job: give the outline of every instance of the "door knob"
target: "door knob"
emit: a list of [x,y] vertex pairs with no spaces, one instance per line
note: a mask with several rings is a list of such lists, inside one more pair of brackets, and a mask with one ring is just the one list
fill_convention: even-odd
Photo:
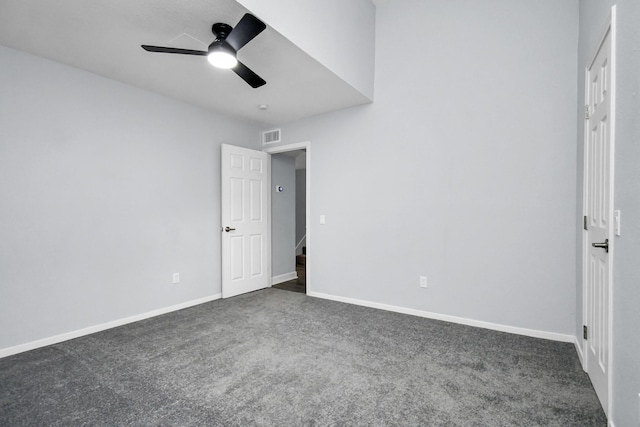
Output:
[[606,250],[604,251],[608,253],[609,248],[608,239],[609,238],[605,239],[605,242],[601,243],[592,243],[592,246],[598,248],[602,248]]
[[224,229],[225,232],[228,232],[236,230],[235,228],[231,228],[227,226]]

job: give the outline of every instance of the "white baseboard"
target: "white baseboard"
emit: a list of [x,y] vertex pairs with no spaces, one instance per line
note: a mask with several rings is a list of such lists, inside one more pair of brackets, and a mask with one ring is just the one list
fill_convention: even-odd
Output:
[[432,319],[439,320],[476,327],[526,336],[545,339],[562,342],[567,342],[574,343],[576,339],[575,336],[530,329],[510,326],[447,315],[385,304],[343,297],[328,294],[313,292],[308,292],[307,295],[314,297],[352,304],[422,317]]
[[582,367],[586,372],[586,368],[584,359],[583,348],[581,344],[581,341],[579,337],[574,337],[574,345],[580,361]]
[[[583,362],[583,354],[576,337],[568,335],[516,327],[475,320],[402,307],[350,298],[315,292],[308,292],[309,296],[341,302],[433,319],[510,333],[562,342],[573,342],[579,357]],[[198,299],[117,320],[62,334],[11,347],[0,349],[0,358],[54,344],[131,323],[201,304],[222,298],[220,293],[211,296]],[[296,272],[273,277],[273,284],[279,283],[297,278]],[[278,282],[275,280],[279,278],[284,278]]]
[[46,346],[55,344],[80,337],[131,323],[194,306],[219,299],[221,298],[221,294],[215,294],[210,296],[190,301],[136,315],[69,332],[54,336],[11,347],[0,349],[0,358],[2,358]]
[[298,279],[297,272],[293,271],[294,272],[291,272],[272,277],[272,285],[274,285],[285,282],[291,280]]

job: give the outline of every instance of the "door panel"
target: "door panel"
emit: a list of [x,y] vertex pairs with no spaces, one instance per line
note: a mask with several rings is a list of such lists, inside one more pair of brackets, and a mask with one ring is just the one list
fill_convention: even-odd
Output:
[[[612,167],[613,134],[611,125],[612,87],[610,66],[611,62],[611,31],[606,34],[586,74],[586,102],[588,115],[585,128],[585,213],[587,217],[585,235],[585,310],[584,317],[588,332],[586,344],[585,361],[586,369],[605,412],[608,411],[609,394],[610,326],[611,264],[613,236],[611,227],[613,186]],[[592,245],[606,243],[610,244],[610,251]]]
[[240,147],[223,144],[221,157],[222,183],[221,199],[222,239],[222,296],[225,298],[264,288],[270,286],[269,249],[268,195],[266,191],[268,187],[269,156],[265,153]]
[[263,252],[263,239],[261,235],[250,235],[251,249],[251,276],[254,277],[259,276],[263,274]]
[[251,215],[250,216],[251,221],[255,222],[259,222],[263,220],[263,201],[264,197],[263,192],[265,187],[263,181],[250,180],[250,199],[251,203],[250,208]]

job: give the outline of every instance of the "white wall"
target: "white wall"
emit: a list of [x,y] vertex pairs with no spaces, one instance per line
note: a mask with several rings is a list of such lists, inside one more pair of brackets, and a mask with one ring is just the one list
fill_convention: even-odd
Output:
[[[272,154],[271,159],[272,187],[271,192],[272,234],[272,273],[273,277],[295,272],[295,229],[296,225],[295,214],[295,199],[296,191],[295,168],[295,158],[283,154]],[[284,191],[279,193],[275,190],[278,185],[283,186]]]
[[[282,134],[288,143],[310,140],[313,145],[312,213],[309,276],[315,292],[542,331],[573,335],[575,314],[576,144],[576,79],[578,19],[578,1],[487,0],[427,1],[396,0],[377,6],[375,103],[284,125]],[[429,289],[418,287],[418,275],[428,275]],[[326,215],[327,225],[317,225],[320,214]]]
[[[0,349],[9,347],[213,295],[220,294],[220,143],[259,148],[258,130],[253,124],[228,119],[179,102],[0,46],[0,266]],[[171,284],[173,272],[180,272],[181,284]]]
[[[638,331],[640,320],[640,239],[640,178],[640,52],[640,3],[636,0],[580,0],[580,35],[578,69],[580,105],[584,100],[584,68],[596,46],[609,19],[611,4],[617,4],[618,27],[617,64],[617,99],[615,107],[616,117],[615,184],[614,207],[622,212],[622,235],[614,239],[613,326],[613,410],[610,418],[616,426],[630,426],[640,424],[640,335]],[[578,256],[577,265],[580,292],[576,303],[579,313],[576,326],[578,331],[582,323],[582,260]],[[583,121],[578,119],[578,177],[582,178],[583,166]],[[578,249],[582,243],[582,232],[578,231]],[[582,185],[578,186],[578,194],[582,200]],[[583,215],[580,209],[578,216]]]
[[374,78],[375,22],[375,7],[370,0],[326,0],[322,1],[312,0],[237,0],[269,25],[368,98],[373,99]]

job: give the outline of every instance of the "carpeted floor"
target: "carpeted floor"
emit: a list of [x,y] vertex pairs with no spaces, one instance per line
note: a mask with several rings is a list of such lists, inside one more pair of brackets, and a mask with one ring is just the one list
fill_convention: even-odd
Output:
[[586,374],[582,371],[573,345],[496,332],[308,297],[304,294],[268,289],[224,300],[220,300],[0,360],[0,426],[159,426],[334,426],[606,426],[606,420]]

